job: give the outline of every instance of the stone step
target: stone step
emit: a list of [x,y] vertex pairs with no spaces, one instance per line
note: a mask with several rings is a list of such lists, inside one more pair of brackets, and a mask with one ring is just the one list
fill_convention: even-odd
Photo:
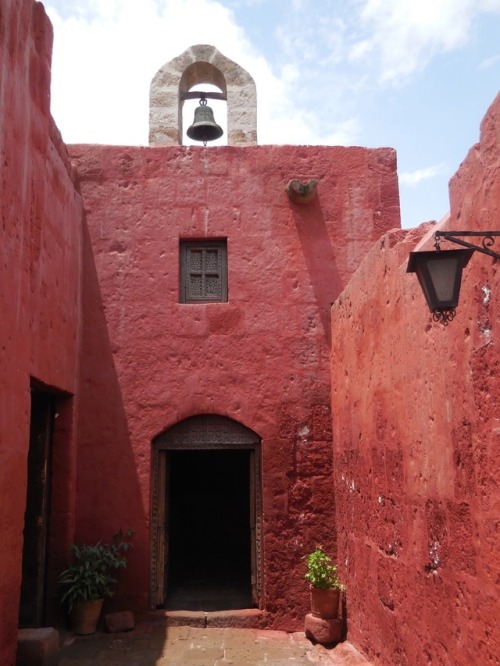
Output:
[[58,631],[51,627],[46,627],[42,628],[24,628],[18,630],[18,636],[16,666],[56,666],[59,660],[60,640]]
[[174,626],[188,626],[202,628],[208,627],[227,628],[262,628],[265,623],[265,613],[258,609],[243,609],[239,610],[213,611],[191,611],[181,610],[177,611],[165,610],[152,611],[145,616],[142,621],[153,626],[163,627]]

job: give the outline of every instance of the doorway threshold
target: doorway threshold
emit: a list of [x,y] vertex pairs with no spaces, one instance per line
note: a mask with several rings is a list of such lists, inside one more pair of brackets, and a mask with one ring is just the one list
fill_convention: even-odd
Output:
[[149,621],[153,624],[163,624],[168,627],[183,626],[188,626],[200,628],[264,628],[266,623],[266,615],[265,611],[254,608],[245,609],[214,611],[163,610],[153,611],[149,613]]

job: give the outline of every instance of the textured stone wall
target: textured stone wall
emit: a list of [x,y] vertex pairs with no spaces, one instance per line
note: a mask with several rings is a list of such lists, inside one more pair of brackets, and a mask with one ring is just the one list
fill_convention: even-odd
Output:
[[[500,286],[498,261],[476,252],[465,271],[457,317],[447,328],[433,322],[414,274],[405,274],[408,253],[417,247],[431,249],[433,229],[423,228],[387,234],[374,248],[332,308],[332,362],[335,483],[339,558],[348,589],[349,638],[377,664],[436,665],[495,664],[500,653],[498,583],[500,544],[498,534],[499,509],[500,379],[499,328]],[[480,143],[472,148],[450,185],[451,217],[443,226],[449,229],[498,230],[500,199],[500,96],[493,104],[483,122]]]
[[[330,383],[329,369],[330,307],[374,241],[387,229],[400,225],[395,153],[391,149],[275,147],[215,148],[161,147],[140,148],[73,146],[69,150],[79,173],[90,237],[86,248],[82,363],[80,445],[77,518],[79,539],[107,538],[119,526],[136,529],[135,547],[123,581],[128,600],[144,610],[147,602],[150,532],[151,442],[160,433],[184,418],[206,412],[230,417],[256,432],[262,439],[264,574],[264,606],[274,627],[301,628],[307,596],[302,556],[319,542],[334,551],[335,534],[331,452]],[[228,238],[229,303],[191,305],[179,304],[179,238]],[[307,205],[292,204],[284,191],[289,179],[319,178],[318,195]]]
[[[13,665],[16,647],[26,486],[30,412],[30,378],[56,389],[71,393],[76,387],[78,327],[81,205],[71,180],[71,168],[66,151],[49,113],[49,95],[52,30],[41,3],[24,0],[0,0],[0,308],[2,320],[0,335],[0,650],[2,664]],[[65,470],[64,482],[54,495],[53,511],[59,519],[50,537],[61,539],[68,529],[70,507],[68,503],[71,482],[72,406],[67,402],[55,432],[55,471]]]

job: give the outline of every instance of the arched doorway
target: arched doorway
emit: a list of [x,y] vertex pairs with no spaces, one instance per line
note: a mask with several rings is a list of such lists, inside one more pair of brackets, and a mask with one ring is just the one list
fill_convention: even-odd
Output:
[[156,438],[153,443],[152,531],[151,607],[175,610],[226,610],[259,606],[261,591],[261,543],[260,439],[254,432],[232,419],[215,415],[199,415],[180,422]]

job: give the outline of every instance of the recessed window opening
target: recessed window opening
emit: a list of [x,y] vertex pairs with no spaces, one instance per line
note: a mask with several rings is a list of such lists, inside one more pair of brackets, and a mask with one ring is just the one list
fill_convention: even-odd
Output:
[[194,304],[198,303],[227,302],[228,298],[227,269],[227,240],[180,240],[180,287],[179,302]]
[[[224,100],[216,100],[208,98],[206,103],[213,111],[215,122],[222,128],[223,132],[221,137],[209,142],[207,146],[228,145],[227,120],[227,102]],[[187,135],[187,129],[192,125],[196,107],[199,107],[199,99],[188,99],[183,102],[182,117],[182,124],[183,130],[182,145],[203,145],[201,142],[190,139]],[[200,83],[190,87],[189,92],[199,91],[220,93],[224,92],[220,88],[212,84],[206,83]]]

